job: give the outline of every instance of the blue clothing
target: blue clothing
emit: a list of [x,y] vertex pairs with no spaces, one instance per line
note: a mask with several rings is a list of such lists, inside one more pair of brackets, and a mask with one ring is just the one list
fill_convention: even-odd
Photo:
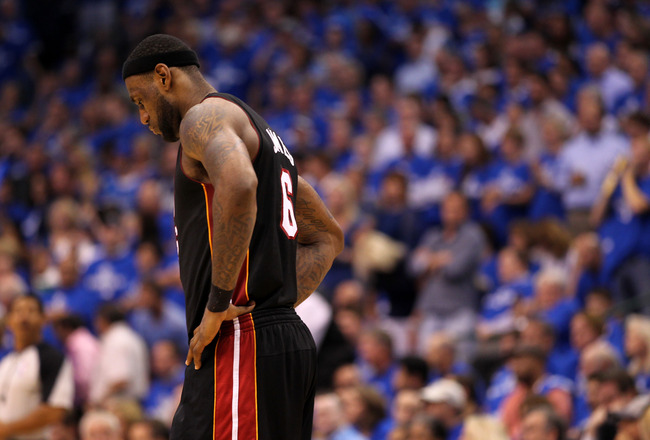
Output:
[[428,158],[415,155],[394,160],[387,165],[383,173],[384,177],[388,172],[399,171],[407,177],[409,183],[408,190],[409,205],[422,213],[426,225],[435,225],[440,224],[439,204],[443,199],[458,183],[460,178],[461,166],[460,162],[455,160],[445,161],[434,158]]
[[459,440],[461,437],[463,431],[464,425],[463,421],[450,429],[447,436],[447,440]]
[[391,419],[386,419],[381,422],[375,428],[371,434],[369,440],[383,440],[387,439],[389,434],[393,427],[393,423]]
[[588,294],[596,288],[607,287],[610,281],[604,278],[604,272],[597,270],[586,270],[581,273],[578,280],[575,297],[581,307],[585,307],[586,298]]
[[341,428],[329,436],[327,440],[365,440],[365,437],[358,431],[354,427],[350,426],[345,427]]
[[513,307],[520,299],[530,299],[533,295],[533,284],[530,276],[526,276],[516,281],[499,286],[493,291],[489,293],[483,298],[480,316],[481,325],[485,327],[491,334],[497,334],[512,329],[514,324]]
[[540,313],[540,318],[551,325],[554,330],[556,338],[556,345],[560,347],[568,347],[569,343],[569,329],[571,320],[575,313],[579,312],[579,306],[576,300],[571,298],[569,299],[563,299],[559,301],[551,308]]
[[625,330],[624,323],[617,319],[612,317],[607,320],[605,327],[605,332],[604,334],[605,338],[612,346],[618,352],[621,359],[625,359],[625,351],[624,346]]
[[[553,217],[562,220],[565,216],[564,207],[562,201],[562,196],[560,192],[554,189],[538,187],[532,200],[528,217],[532,220],[539,220],[544,218]],[[543,174],[551,180],[560,173],[559,157],[548,153],[543,153],[540,158],[540,166]]]
[[162,315],[158,318],[148,309],[138,309],[132,312],[129,321],[132,328],[141,335],[150,348],[157,342],[163,340],[171,340],[181,352],[186,351],[188,346],[188,337],[184,310],[173,303],[169,301],[164,301],[162,308]]
[[394,364],[389,367],[386,372],[379,374],[364,363],[360,367],[361,374],[364,382],[373,387],[385,398],[387,402],[392,402],[395,392],[393,388],[393,378],[398,370],[399,368],[397,364]]
[[646,393],[650,392],[650,374],[646,373],[642,373],[635,376],[635,381],[636,387],[639,393]]
[[567,378],[559,376],[551,375],[546,375],[535,385],[534,389],[535,393],[543,396],[555,390],[560,390],[572,395],[574,391],[574,386],[573,381]]
[[93,327],[93,321],[97,310],[101,304],[102,300],[96,291],[91,290],[79,284],[69,288],[60,288],[42,293],[41,298],[46,312],[64,311],[68,313],[78,315],[89,329]]
[[[532,177],[528,163],[522,162],[512,163],[504,161],[499,161],[493,164],[491,176],[487,186],[495,186],[500,192],[505,197],[511,196],[520,191],[523,187],[532,183]],[[500,243],[506,243],[510,222],[526,215],[528,209],[528,205],[511,205],[501,204],[490,212],[483,212],[483,216],[486,221],[494,231],[496,236]]]
[[481,210],[480,206],[482,197],[491,177],[492,167],[491,165],[487,165],[480,168],[476,169],[470,171],[462,177],[462,181],[459,185],[459,189],[465,196],[468,200],[470,205],[472,219],[478,221],[482,219]]
[[[465,362],[455,362],[451,368],[450,375],[461,376],[470,374],[472,371],[471,367]],[[428,379],[428,383],[432,383],[439,379],[443,378],[443,375],[439,371],[435,370],[431,370]]]
[[90,265],[83,277],[83,285],[85,289],[95,292],[100,297],[102,301],[113,301],[118,300],[124,296],[135,282],[137,278],[136,265],[135,266],[134,255],[130,252],[114,257],[106,257],[102,258]]
[[184,382],[184,369],[180,368],[177,374],[174,375],[170,378],[163,379],[159,378],[154,378],[151,383],[148,393],[143,402],[143,407],[146,413],[151,416],[155,416],[157,408],[173,395],[176,387]]
[[[619,268],[622,263],[637,252],[642,238],[644,216],[636,215],[626,201],[623,195],[622,186],[619,184],[614,191],[610,199],[608,214],[603,221],[598,230],[601,240],[604,257],[602,269],[605,277],[610,276]],[[637,184],[645,196],[650,200],[650,176],[637,180]]]
[[577,352],[570,348],[560,348],[556,346],[549,354],[547,364],[547,370],[549,374],[560,376],[573,380],[576,376],[579,360],[579,356]]
[[515,375],[508,367],[504,366],[494,374],[486,392],[485,407],[485,411],[492,415],[496,416],[500,409],[501,405],[507,397],[507,396],[511,394],[515,388],[517,383]]

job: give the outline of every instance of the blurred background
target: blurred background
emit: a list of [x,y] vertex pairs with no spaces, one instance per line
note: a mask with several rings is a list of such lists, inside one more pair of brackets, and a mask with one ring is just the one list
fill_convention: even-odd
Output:
[[[13,335],[2,323],[13,298],[31,293],[43,300],[45,313],[44,340],[66,353],[74,368],[76,410],[51,427],[50,439],[164,439],[181,391],[187,336],[172,219],[173,179],[178,144],[165,144],[141,125],[121,79],[121,64],[142,38],[160,32],[180,37],[199,53],[202,72],[217,89],[243,98],[274,127],[295,158],[300,172],[317,190],[345,232],[346,246],[316,294],[298,310],[312,330],[319,349],[319,394],[316,399],[314,439],[563,439],[650,439],[647,391],[650,387],[650,93],[649,83],[650,3],[639,0],[394,0],[286,1],[239,0],[0,0],[0,356],[13,350]],[[115,347],[116,329],[131,348],[130,354]]]

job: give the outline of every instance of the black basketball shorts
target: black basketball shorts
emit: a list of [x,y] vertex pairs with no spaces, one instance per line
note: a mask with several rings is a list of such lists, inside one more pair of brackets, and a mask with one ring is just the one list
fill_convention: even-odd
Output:
[[201,369],[196,371],[193,364],[186,368],[184,384],[180,403],[172,424],[171,440],[277,440],[294,439],[307,440],[311,438],[316,369],[316,348],[310,332],[292,308],[257,310],[250,314],[243,315],[231,322],[224,322],[218,336],[203,352]]

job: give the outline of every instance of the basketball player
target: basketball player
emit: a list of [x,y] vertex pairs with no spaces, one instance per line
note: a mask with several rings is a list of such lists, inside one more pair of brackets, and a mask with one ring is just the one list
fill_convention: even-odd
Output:
[[174,213],[182,284],[186,295],[186,315],[190,342],[183,392],[172,426],[171,439],[205,440],[212,439],[310,439],[315,383],[315,346],[309,331],[294,311],[318,286],[343,246],[342,232],[314,190],[297,175],[294,159],[280,138],[258,114],[236,97],[216,92],[201,75],[196,54],[179,39],[166,35],[152,35],[138,44],[123,65],[123,76],[131,99],[139,108],[141,122],[169,142],[180,141],[175,177]]

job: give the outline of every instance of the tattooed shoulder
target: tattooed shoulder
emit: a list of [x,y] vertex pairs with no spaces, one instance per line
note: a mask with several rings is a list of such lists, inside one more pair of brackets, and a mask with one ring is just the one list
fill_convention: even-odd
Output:
[[182,121],[180,128],[180,137],[183,148],[189,155],[197,159],[201,157],[203,149],[222,131],[226,122],[227,113],[220,103],[210,102],[205,102],[192,107],[186,114]]

